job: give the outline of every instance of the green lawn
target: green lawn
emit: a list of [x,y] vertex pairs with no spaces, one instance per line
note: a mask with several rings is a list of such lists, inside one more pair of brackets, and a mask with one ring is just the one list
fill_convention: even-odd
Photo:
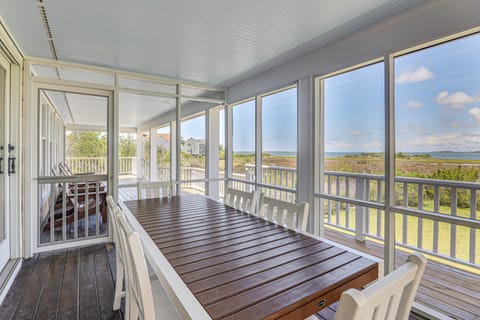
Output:
[[[452,229],[455,229],[455,254],[456,258],[469,261],[470,241],[473,232],[476,239],[475,243],[476,259],[475,263],[480,264],[480,230],[475,230],[470,228],[459,226],[453,226],[447,223],[438,222],[438,253],[445,255],[450,256],[451,235]],[[418,246],[419,223],[422,223],[422,248],[429,251],[433,250],[434,221],[425,218],[420,222],[418,217],[406,216],[407,235],[405,244],[416,247]],[[346,222],[346,212],[345,208],[340,210],[339,221],[340,226],[355,230],[355,206],[350,206],[349,211],[349,223],[347,227]],[[397,242],[404,243],[403,235],[404,221],[404,215],[400,214],[395,214],[395,233]],[[376,236],[377,230],[377,209],[369,209],[369,224],[368,233]],[[380,228],[381,232],[380,237],[384,237],[384,214],[381,210]],[[460,216],[468,217],[470,213],[469,209],[459,209],[457,213]],[[336,224],[335,206],[332,200],[332,224]],[[433,211],[433,203],[424,203],[424,211]],[[445,213],[450,212],[450,207],[440,207],[440,212]],[[327,216],[324,221],[328,221]]]

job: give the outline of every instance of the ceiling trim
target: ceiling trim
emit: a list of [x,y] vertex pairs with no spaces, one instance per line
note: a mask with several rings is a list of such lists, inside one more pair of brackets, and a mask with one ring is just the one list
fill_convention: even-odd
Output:
[[29,61],[32,65],[41,65],[56,68],[60,67],[85,70],[86,71],[98,72],[113,75],[117,74],[117,75],[136,80],[143,80],[163,84],[168,84],[173,85],[177,84],[191,88],[198,89],[202,89],[208,91],[225,92],[226,88],[223,87],[211,86],[200,83],[156,76],[134,72],[111,68],[101,67],[86,64],[49,59],[30,56],[26,56],[25,60]]

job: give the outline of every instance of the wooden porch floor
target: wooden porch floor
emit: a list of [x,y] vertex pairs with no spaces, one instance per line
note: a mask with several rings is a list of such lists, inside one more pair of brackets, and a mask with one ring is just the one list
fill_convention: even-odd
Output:
[[[468,320],[480,320],[480,276],[452,267],[433,261],[429,260],[426,270],[416,296],[416,302],[457,319]],[[325,237],[331,240],[378,257],[383,258],[383,245],[368,240],[364,243],[358,242],[351,236],[342,232],[326,228],[325,231]],[[396,263],[398,266],[405,263],[408,253],[397,250],[396,255]]]
[[[122,311],[112,312],[114,289],[115,259],[115,251],[112,244],[107,243],[78,248],[52,251],[35,255],[32,259],[25,260],[19,273],[0,308],[0,320],[21,319],[123,319]],[[180,316],[165,306],[165,302],[167,298],[155,277],[151,275],[152,287],[156,301],[162,305],[161,314],[157,313],[157,320],[179,320]],[[333,320],[335,316],[336,303],[316,315],[316,319],[323,320]],[[411,315],[410,320],[419,320],[423,318]],[[314,315],[308,319],[315,319]]]
[[115,259],[113,246],[108,244],[101,244],[92,246],[62,250],[58,250],[37,254],[32,258],[24,261],[21,269],[0,308],[0,320],[15,319],[122,319],[122,312],[113,312],[112,308],[114,292],[114,283],[113,279]]

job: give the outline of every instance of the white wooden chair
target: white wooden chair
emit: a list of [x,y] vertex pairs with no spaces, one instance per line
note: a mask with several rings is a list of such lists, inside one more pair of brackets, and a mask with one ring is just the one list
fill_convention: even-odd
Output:
[[137,184],[138,199],[158,198],[160,197],[175,196],[175,190],[174,185],[172,181],[157,181],[147,182],[139,181]]
[[305,202],[299,204],[291,203],[261,195],[260,200],[259,216],[265,219],[285,226],[291,229],[305,232],[307,224],[309,209],[309,204]]
[[417,253],[409,256],[406,264],[361,291],[354,289],[350,289],[342,293],[336,314],[335,319],[338,320],[348,319],[353,320],[360,320],[383,319],[408,320],[415,295],[428,260],[422,255]]
[[259,196],[259,192],[257,191],[247,192],[234,189],[228,187],[224,196],[224,204],[239,210],[249,213],[256,213],[258,204]]
[[140,239],[137,233],[132,230],[126,219],[124,214],[121,210],[117,210],[116,217],[119,229],[119,237],[125,260],[126,271],[127,275],[126,280],[126,310],[125,314],[127,320],[135,320],[139,319],[150,320],[155,320],[155,311],[151,286],[148,269]]
[[123,285],[125,273],[125,261],[119,238],[119,231],[115,215],[121,209],[115,204],[111,194],[106,199],[107,202],[108,216],[109,221],[112,227],[112,235],[113,241],[115,245],[116,265],[116,275],[115,288],[113,308],[115,311],[120,309],[121,301],[122,298],[125,297],[125,290],[123,290]]

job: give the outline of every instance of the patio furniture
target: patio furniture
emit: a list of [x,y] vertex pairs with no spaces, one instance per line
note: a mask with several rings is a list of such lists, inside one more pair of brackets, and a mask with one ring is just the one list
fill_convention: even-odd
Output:
[[416,292],[427,263],[426,258],[422,255],[417,253],[409,256],[406,264],[396,270],[365,289],[361,291],[354,289],[350,289],[342,294],[335,318],[337,320],[349,319],[354,320],[385,319],[408,320],[410,312]]
[[146,320],[156,320],[155,311],[149,275],[141,242],[138,234],[134,232],[126,220],[124,214],[121,210],[116,210],[116,218],[119,228],[119,237],[125,261],[126,271],[128,275],[126,279],[127,286],[126,293],[126,319],[131,320],[137,320],[138,318]]
[[308,218],[309,204],[305,202],[299,204],[291,203],[261,195],[260,199],[259,212],[259,216],[276,223],[287,226],[288,228],[305,232]]
[[109,220],[112,225],[112,238],[115,245],[116,269],[115,293],[114,295],[113,310],[119,310],[121,305],[121,301],[122,297],[125,297],[125,290],[123,290],[123,285],[125,273],[125,259],[123,254],[123,250],[121,250],[121,245],[119,237],[119,231],[116,219],[116,212],[121,209],[115,204],[113,199],[111,195],[106,198],[108,209],[108,216]]
[[350,288],[359,288],[378,278],[383,266],[378,259],[359,253],[325,240],[288,229],[250,214],[245,213],[205,196],[182,194],[170,197],[142,200],[126,201],[120,204],[134,230],[138,232],[145,250],[146,257],[159,279],[163,279],[165,287],[177,309],[187,317],[198,320],[207,319],[304,319],[339,299],[342,292]]
[[225,205],[232,207],[239,210],[253,214],[257,211],[258,201],[260,196],[258,191],[247,192],[231,188],[227,188],[224,197],[224,201]]
[[155,181],[149,182],[137,181],[137,189],[138,199],[143,199],[163,197],[171,196],[175,195],[175,190],[174,185],[172,181]]

